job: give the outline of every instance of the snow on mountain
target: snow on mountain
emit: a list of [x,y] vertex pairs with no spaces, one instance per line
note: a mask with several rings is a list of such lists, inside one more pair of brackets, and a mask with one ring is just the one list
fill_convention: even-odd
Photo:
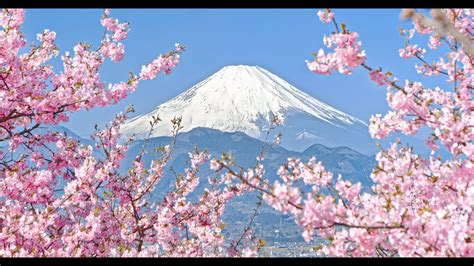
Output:
[[296,139],[301,140],[315,140],[319,139],[319,138],[316,132],[313,132],[303,131],[301,132],[296,134]]
[[149,130],[149,122],[153,115],[158,115],[162,120],[153,133],[153,137],[170,135],[172,129],[171,120],[175,117],[182,116],[182,132],[186,132],[198,127],[204,127],[216,129],[225,132],[231,132],[240,131],[259,139],[263,139],[273,114],[278,114],[283,117],[283,125],[274,130],[283,134],[282,146],[289,149],[301,151],[315,143],[320,143],[331,147],[345,145],[363,152],[367,152],[368,131],[366,123],[332,107],[299,90],[278,76],[258,66],[237,65],[224,67],[215,73],[169,101],[158,106],[150,112],[133,118],[127,121],[121,129],[122,133],[129,135],[134,134],[139,138],[143,137]]

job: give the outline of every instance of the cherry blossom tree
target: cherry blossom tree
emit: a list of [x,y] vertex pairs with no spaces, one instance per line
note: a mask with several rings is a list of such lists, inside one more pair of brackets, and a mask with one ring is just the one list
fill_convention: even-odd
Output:
[[[303,236],[308,242],[317,235],[326,241],[315,249],[320,255],[332,256],[474,256],[474,145],[473,62],[474,56],[472,42],[473,38],[474,16],[472,9],[431,10],[431,18],[416,10],[403,10],[402,18],[411,18],[414,28],[401,31],[407,45],[398,51],[402,58],[416,60],[415,68],[420,75],[428,77],[442,76],[446,78],[446,83],[433,88],[425,86],[422,82],[406,80],[402,82],[390,72],[370,66],[357,32],[350,31],[346,25],[337,23],[333,12],[328,9],[318,12],[320,21],[334,25],[335,31],[322,39],[330,52],[320,49],[313,60],[306,63],[313,73],[328,75],[336,71],[349,76],[356,67],[367,70],[369,78],[379,86],[387,87],[387,101],[391,110],[384,116],[378,115],[372,116],[369,129],[371,136],[376,139],[384,138],[395,132],[414,136],[423,128],[430,131],[425,143],[432,151],[432,155],[424,157],[415,153],[413,147],[403,146],[397,141],[376,154],[377,164],[370,175],[374,183],[371,193],[361,193],[361,183],[354,183],[326,171],[323,165],[314,158],[305,163],[293,157],[277,171],[282,180],[269,185],[267,181],[252,184],[263,193],[265,201],[279,211],[291,214],[303,231]],[[411,43],[416,33],[427,39],[427,50],[420,44]],[[436,153],[441,146],[450,153],[443,157]],[[297,186],[302,182],[311,189],[307,194]],[[445,48],[447,53],[434,53]]]
[[[131,73],[128,81],[106,85],[98,73],[106,59],[119,63],[124,57],[124,46],[122,42],[127,36],[130,26],[110,16],[110,11],[106,9],[100,22],[105,29],[103,37],[97,49],[86,43],[77,44],[72,55],[67,51],[62,56],[63,70],[57,74],[47,62],[60,54],[55,42],[56,33],[47,29],[36,36],[39,42],[24,54],[26,39],[20,29],[25,20],[25,10],[5,8],[0,14],[0,146],[0,214],[0,256],[188,256],[254,256],[257,246],[250,230],[246,230],[237,243],[227,244],[222,231],[225,226],[220,217],[227,201],[244,192],[246,188],[224,183],[224,179],[208,178],[209,185],[196,201],[189,201],[188,196],[199,185],[198,168],[210,158],[205,152],[196,150],[190,154],[191,166],[176,178],[175,189],[166,193],[162,200],[151,200],[152,193],[163,175],[164,169],[172,154],[174,142],[158,150],[161,154],[147,166],[143,161],[147,140],[127,173],[120,173],[118,169],[132,139],[123,140],[118,130],[133,108],[128,108],[103,129],[96,128],[92,139],[97,143],[95,147],[84,145],[63,132],[53,130],[51,126],[67,121],[71,113],[96,107],[113,105],[135,90],[141,81],[155,79],[159,73],[169,74],[178,63],[184,47],[176,43],[174,50],[157,58],[143,66],[138,77]],[[180,128],[180,117],[172,120],[175,137]],[[160,118],[154,117],[150,124],[150,135]]]

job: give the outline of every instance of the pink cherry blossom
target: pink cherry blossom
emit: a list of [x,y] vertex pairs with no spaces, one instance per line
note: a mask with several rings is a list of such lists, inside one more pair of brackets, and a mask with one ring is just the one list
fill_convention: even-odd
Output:
[[314,61],[306,61],[309,69],[314,72],[320,74],[330,74],[333,69],[343,74],[352,74],[351,69],[365,63],[365,51],[361,49],[361,43],[358,39],[358,34],[355,32],[342,31],[344,32],[334,33],[329,36],[325,36],[324,41],[325,45],[329,48],[334,48],[334,53],[326,54],[321,48],[316,55]]
[[382,74],[383,73],[379,70],[372,70],[369,75],[370,79],[377,83],[377,85],[382,86],[386,85],[390,82],[389,81],[386,75]]
[[[90,44],[80,43],[73,47],[73,53],[66,52],[62,54],[63,70],[56,74],[47,62],[59,53],[55,43],[56,33],[46,29],[36,37],[40,43],[20,54],[26,43],[24,36],[18,31],[25,19],[24,10],[5,9],[1,12],[0,63],[5,67],[0,88],[9,93],[0,93],[0,142],[9,143],[9,149],[0,151],[0,194],[2,198],[0,206],[0,225],[2,229],[0,255],[5,256],[50,256],[54,257],[87,256],[196,256],[256,255],[252,236],[230,250],[221,232],[223,223],[221,217],[225,203],[249,188],[231,189],[224,179],[210,179],[206,193],[200,195],[197,201],[191,201],[186,197],[200,185],[198,173],[200,165],[204,164],[209,158],[205,152],[191,154],[191,165],[175,183],[176,190],[168,191],[162,201],[149,202],[150,197],[164,173],[165,166],[170,158],[172,148],[168,145],[163,148],[163,156],[146,165],[139,156],[133,161],[130,168],[124,173],[118,172],[131,140],[123,140],[119,130],[132,108],[128,108],[102,129],[98,128],[92,137],[96,151],[65,134],[48,130],[44,125],[57,124],[67,121],[71,113],[96,107],[115,104],[137,89],[142,80],[155,78],[160,71],[168,75],[179,62],[179,54],[185,50],[183,46],[177,45],[175,50],[159,57],[146,66],[139,77],[131,74],[129,80],[108,85],[100,79],[99,71],[107,58],[114,62],[121,61],[125,53],[124,45],[120,41],[127,37],[128,25],[110,17],[110,11],[106,8],[101,23],[107,30],[97,50],[92,48]],[[21,156],[13,156],[14,151],[22,148]],[[45,132],[36,130],[41,126],[46,128]],[[104,156],[97,156],[94,152],[99,152]]]
[[[472,104],[472,61],[462,48],[451,46],[449,42],[458,37],[445,33],[445,42],[440,42],[439,31],[421,24],[415,19],[414,29],[402,31],[408,40],[413,40],[416,33],[429,34],[428,47],[433,50],[446,44],[449,53],[430,64],[425,61],[426,50],[408,42],[400,51],[401,58],[416,58],[423,64],[416,67],[421,76],[445,75],[449,86],[456,82],[453,91],[427,87],[420,82],[407,81],[400,85],[397,78],[392,78],[369,66],[364,61],[358,62],[351,56],[341,56],[339,51],[353,48],[354,42],[343,38],[347,32],[340,33],[340,29],[336,28],[336,33],[324,38],[325,45],[335,51],[329,54],[320,49],[313,62],[307,62],[309,69],[315,73],[329,75],[333,69],[343,69],[342,73],[350,74],[350,69],[359,65],[369,71],[369,78],[381,86],[387,86],[387,101],[391,110],[385,115],[378,114],[370,118],[369,134],[376,139],[385,138],[395,132],[407,135],[416,135],[422,127],[431,133],[426,138],[426,144],[432,151],[431,155],[423,156],[414,153],[413,149],[396,142],[376,154],[377,164],[371,174],[373,185],[370,193],[362,192],[361,183],[354,184],[340,176],[335,180],[326,177],[333,177],[315,158],[306,163],[293,158],[277,171],[284,183],[275,181],[270,192],[262,189],[264,201],[285,214],[290,210],[296,222],[302,229],[302,236],[308,242],[318,235],[328,241],[318,248],[317,254],[329,256],[472,256],[474,249],[474,224],[472,220],[473,202],[473,162],[474,148],[471,142],[474,138]],[[457,9],[437,10],[434,14],[447,16],[459,32],[470,38],[470,30],[473,18],[472,13]],[[311,187],[303,194],[305,200],[287,197],[290,190],[299,190],[301,186],[295,182],[301,177],[305,183]],[[435,153],[441,146],[451,153],[445,157]]]
[[399,54],[401,58],[407,59],[413,57],[417,56],[415,55],[424,56],[422,55],[426,53],[426,50],[424,49],[419,48],[418,45],[409,45],[399,50]]
[[323,11],[321,10],[318,11],[317,14],[320,20],[324,23],[328,23],[332,21],[334,17],[334,13],[332,13],[330,9],[327,9]]

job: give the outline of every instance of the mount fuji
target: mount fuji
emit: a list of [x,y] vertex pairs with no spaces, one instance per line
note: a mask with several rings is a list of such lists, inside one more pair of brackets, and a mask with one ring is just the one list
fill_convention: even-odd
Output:
[[283,118],[283,124],[273,130],[273,134],[282,133],[283,137],[281,145],[290,150],[301,151],[316,143],[322,144],[329,147],[346,146],[366,154],[372,152],[375,147],[370,140],[366,123],[323,102],[296,88],[281,78],[267,70],[257,66],[236,65],[224,67],[215,73],[174,98],[158,106],[148,113],[131,118],[122,126],[121,131],[124,135],[133,135],[139,139],[144,137],[149,130],[151,117],[158,115],[162,120],[153,132],[152,137],[170,136],[172,128],[171,121],[174,117],[182,117],[182,132],[187,132],[199,127],[210,128],[225,132],[235,132],[239,131],[259,140],[264,139],[273,114],[277,114]]

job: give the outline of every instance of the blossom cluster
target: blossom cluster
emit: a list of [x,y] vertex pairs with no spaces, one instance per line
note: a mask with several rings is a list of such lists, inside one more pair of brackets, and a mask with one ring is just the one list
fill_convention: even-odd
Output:
[[320,49],[316,55],[314,61],[306,61],[308,67],[313,73],[330,75],[332,70],[344,74],[351,74],[353,68],[358,66],[364,63],[366,58],[365,51],[361,49],[361,43],[358,39],[359,35],[355,32],[350,32],[347,30],[333,34],[324,37],[324,44],[329,48],[334,49],[334,53],[325,53],[323,49]]

